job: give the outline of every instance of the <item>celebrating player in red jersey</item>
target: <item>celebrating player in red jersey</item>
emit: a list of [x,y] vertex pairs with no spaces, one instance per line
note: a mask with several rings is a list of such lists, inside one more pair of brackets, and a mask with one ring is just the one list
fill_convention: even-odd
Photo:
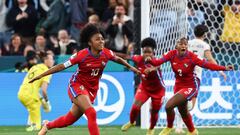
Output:
[[[197,65],[201,67],[206,68],[213,70],[233,70],[233,66],[225,66],[227,67],[216,65],[217,64],[208,63],[207,61],[199,59],[195,54],[187,50],[188,44],[188,42],[186,38],[181,38],[177,43],[176,50],[173,50],[169,52],[160,59],[154,60],[156,59],[154,59],[149,62],[155,66],[158,66],[170,60],[172,68],[175,74],[176,79],[175,83],[174,92],[175,95],[168,100],[165,107],[167,115],[167,128],[164,128],[159,135],[169,135],[172,129],[175,116],[174,108],[178,106],[178,111],[180,112],[181,116],[189,131],[187,135],[198,135],[198,131],[194,128],[194,124],[193,124],[191,115],[188,110],[187,107],[187,101],[192,99],[192,98],[197,96],[198,92],[199,84],[199,80],[196,76],[194,72],[194,67]],[[145,73],[149,73],[154,70],[156,69],[153,68],[149,68],[145,70]],[[148,60],[151,59],[149,56]]]
[[[156,47],[156,43],[154,39],[150,38],[146,38],[141,42],[142,52],[143,50],[143,55],[135,55],[131,58],[135,63],[139,70],[142,71],[141,82],[138,87],[135,97],[134,103],[132,106],[130,114],[130,122],[129,122],[122,126],[122,131],[125,131],[136,124],[135,120],[138,115],[141,107],[150,97],[152,101],[151,106],[151,113],[150,126],[147,132],[147,135],[154,135],[154,126],[155,126],[158,119],[158,113],[161,107],[164,95],[165,95],[165,89],[160,69],[159,68],[155,71],[149,74],[148,75],[144,74],[144,70],[148,67],[152,67],[151,63],[146,63],[145,60],[146,57],[150,57],[154,59],[154,50]],[[124,57],[130,59],[130,56],[126,57]]]
[[70,98],[72,102],[72,106],[70,110],[67,114],[56,119],[52,121],[45,121],[44,125],[40,131],[39,131],[38,135],[45,135],[48,130],[55,128],[60,128],[65,127],[71,125],[76,121],[84,114],[85,114],[88,120],[88,127],[90,135],[100,135],[99,130],[96,121],[96,112],[92,105],[97,93],[99,85],[99,81],[108,60],[112,60],[119,63],[124,65],[128,68],[136,73],[140,74],[140,71],[130,65],[123,59],[117,56],[111,51],[103,47],[105,43],[104,40],[103,35],[97,27],[93,25],[88,25],[82,29],[81,36],[81,43],[85,43],[89,45],[89,48],[84,49],[80,51],[74,55],[66,62],[62,64],[57,65],[40,75],[31,80],[30,82],[37,80],[47,75],[55,73],[63,70],[73,65],[78,64],[78,69],[75,74],[71,77],[68,88],[68,93]]

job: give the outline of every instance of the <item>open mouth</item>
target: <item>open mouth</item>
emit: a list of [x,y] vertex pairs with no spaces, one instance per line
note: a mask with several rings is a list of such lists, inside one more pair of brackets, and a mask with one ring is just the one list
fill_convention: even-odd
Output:
[[185,52],[187,50],[185,49],[181,49],[182,52]]

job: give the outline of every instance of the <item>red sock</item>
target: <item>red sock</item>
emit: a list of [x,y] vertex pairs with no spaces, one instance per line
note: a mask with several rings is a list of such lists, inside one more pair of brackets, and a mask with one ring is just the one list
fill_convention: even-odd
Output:
[[192,121],[192,117],[189,113],[186,118],[183,118],[183,120],[185,124],[190,132],[193,132],[195,128],[194,129],[194,125]]
[[151,113],[150,124],[150,129],[153,129],[155,126],[158,119],[158,112],[153,112]]
[[84,114],[85,114],[88,120],[88,128],[90,135],[99,135],[100,133],[99,134],[99,129],[97,124],[96,121],[97,117],[96,112],[93,107],[91,107],[87,109]]
[[77,118],[69,111],[66,115],[60,117],[48,123],[47,126],[48,129],[57,128],[67,127],[67,126],[71,125],[79,119]]
[[130,123],[134,123],[134,121],[135,121],[137,116],[138,116],[140,109],[139,107],[134,104],[133,105],[130,112]]
[[171,114],[167,113],[167,126],[168,128],[172,128],[173,127],[174,117],[175,119],[175,114],[174,110],[170,113]]

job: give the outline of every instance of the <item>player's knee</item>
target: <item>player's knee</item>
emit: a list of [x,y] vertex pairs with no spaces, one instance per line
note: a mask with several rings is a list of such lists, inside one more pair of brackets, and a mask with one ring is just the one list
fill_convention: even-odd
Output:
[[166,104],[165,109],[167,112],[170,111],[174,110],[173,109],[172,105],[168,104]]
[[132,110],[140,110],[141,106],[134,104],[132,106]]

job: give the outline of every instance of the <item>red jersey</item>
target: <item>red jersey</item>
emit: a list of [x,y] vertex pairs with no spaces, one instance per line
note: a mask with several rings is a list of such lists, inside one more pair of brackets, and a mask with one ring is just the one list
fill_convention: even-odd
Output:
[[153,65],[158,66],[164,63],[165,62],[170,61],[172,69],[175,74],[176,81],[175,82],[175,86],[179,88],[195,88],[199,87],[197,82],[197,78],[195,73],[194,72],[194,67],[197,65],[201,67],[213,70],[225,70],[227,69],[223,66],[221,66],[207,62],[206,60],[202,60],[198,58],[195,54],[189,51],[185,51],[187,52],[182,56],[179,56],[177,50],[173,50],[171,51],[170,51],[160,59],[153,59],[151,62]]
[[162,78],[161,70],[158,67],[157,71],[152,72],[147,75],[146,75],[142,72],[147,68],[153,66],[149,63],[145,63],[143,56],[138,55],[134,55],[132,58],[132,59],[136,64],[136,65],[138,68],[142,73],[140,86],[141,86],[148,91],[153,91],[158,90],[162,88],[165,89],[165,85]]
[[99,56],[93,56],[91,52],[88,48],[87,48],[80,51],[71,57],[69,60],[72,66],[73,65],[78,64],[78,68],[77,70],[72,76],[70,80],[70,84],[72,84],[76,83],[82,85],[88,90],[93,93],[96,93],[99,87],[99,81],[102,75],[104,69],[109,59],[110,60],[114,60],[115,58],[115,56],[113,52],[112,51],[105,48],[102,50]]

